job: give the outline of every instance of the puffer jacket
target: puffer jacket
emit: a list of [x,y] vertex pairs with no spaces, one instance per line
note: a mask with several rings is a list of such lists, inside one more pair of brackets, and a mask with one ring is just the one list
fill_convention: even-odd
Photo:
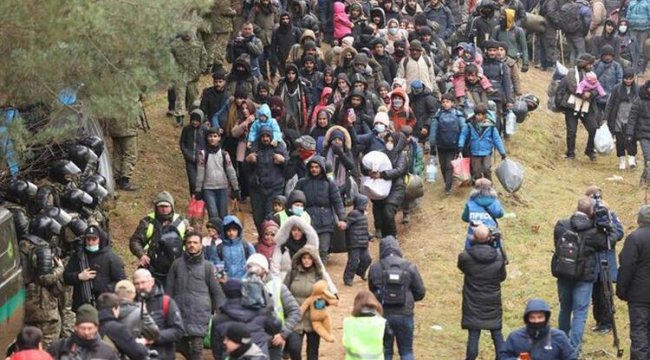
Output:
[[650,29],[650,3],[646,0],[631,0],[628,6],[626,15],[628,22],[630,30],[643,31]]
[[467,202],[465,208],[461,217],[463,221],[469,223],[466,237],[465,248],[468,249],[472,246],[473,236],[473,229],[472,222],[479,222],[488,227],[489,228],[498,228],[498,224],[496,219],[503,217],[504,211],[497,197],[496,191],[493,187],[488,190],[473,189]]
[[640,224],[640,227],[631,233],[626,239],[622,250],[619,256],[619,260],[620,266],[616,283],[616,294],[621,300],[633,303],[641,303],[650,304],[650,248],[647,244],[650,239],[650,227],[646,224]]
[[[337,294],[338,291],[331,279],[320,258],[318,253],[318,249],[307,244],[295,254],[292,259],[292,268],[290,273],[285,277],[285,284],[292,294],[300,306],[312,294],[313,286],[318,280],[325,280],[328,284],[328,290],[333,294]],[[294,327],[294,331],[298,333],[309,332],[314,331],[311,322],[310,312],[305,312],[301,321]],[[308,254],[314,259],[314,265],[309,269],[303,269],[301,262],[301,258],[304,254]]]
[[476,244],[459,255],[457,266],[464,274],[462,313],[461,325],[463,329],[477,330],[484,329],[502,329],[502,315],[501,284],[506,278],[505,262],[501,253],[488,243]]
[[314,229],[319,233],[333,233],[336,225],[334,214],[338,217],[338,221],[345,221],[345,215],[343,203],[338,188],[335,183],[327,178],[325,158],[321,156],[315,155],[307,164],[307,168],[314,163],[318,164],[321,168],[321,172],[318,177],[313,177],[310,172],[305,178],[300,179],[296,185],[295,189],[304,191],[307,201],[305,209],[310,215]]
[[345,4],[339,2],[335,2],[333,6],[334,12],[333,16],[334,32],[334,38],[338,40],[342,39],[343,37],[351,35],[351,27],[352,23],[345,12]]
[[470,141],[470,152],[472,156],[491,156],[494,147],[502,155],[506,155],[506,150],[496,127],[492,125],[482,127],[475,122],[477,121],[472,121],[463,128],[458,141],[458,148],[462,149],[465,145],[467,141]]
[[347,226],[345,238],[348,249],[361,248],[367,248],[369,241],[368,218],[365,212],[369,201],[367,197],[362,194],[357,194],[353,201],[353,209],[348,213],[347,220]]
[[650,94],[648,94],[648,90],[650,87],[650,81],[646,81],[639,91],[639,101],[634,102],[631,108],[629,116],[628,124],[626,128],[626,136],[633,136],[637,139],[650,139]]
[[[205,260],[202,253],[193,256],[185,251],[182,256],[174,261],[167,276],[166,293],[174,299],[180,308],[184,324],[186,336],[205,336],[208,332],[209,319],[211,315],[225,299],[221,287],[217,281],[214,266],[209,261]],[[227,249],[224,248],[224,256]]]
[[377,299],[381,299],[382,295],[384,279],[384,268],[388,268],[389,266],[399,264],[400,268],[406,271],[407,276],[406,283],[407,290],[404,304],[398,305],[384,305],[384,316],[395,315],[413,316],[415,303],[425,298],[426,290],[423,281],[416,265],[404,259],[398,242],[393,236],[387,236],[381,240],[379,248],[380,256],[380,261],[371,265],[368,272],[368,278],[369,290],[374,293]]
[[164,306],[164,297],[169,296],[164,294],[162,286],[156,285],[146,299],[138,299],[144,302],[149,313],[159,328],[159,334],[154,343],[149,347],[159,352],[159,359],[166,360],[171,360],[175,359],[175,345],[176,341],[180,340],[184,334],[183,320],[179,309],[175,301],[169,297],[168,309],[165,315]]
[[289,216],[287,220],[283,222],[275,237],[275,243],[276,243],[271,262],[271,272],[274,276],[278,276],[280,279],[284,279],[287,273],[291,271],[292,265],[292,255],[294,255],[290,249],[296,247],[287,247],[287,243],[291,241],[295,241],[291,236],[291,230],[296,227],[302,230],[305,242],[303,246],[309,245],[316,248],[320,247],[318,235],[312,226],[301,217],[297,216]]
[[[228,215],[224,217],[223,223],[222,234],[224,234],[224,238],[222,244],[223,248],[223,259],[219,259],[224,262],[224,268],[229,278],[233,278],[240,279],[244,277],[246,273],[246,254],[251,254],[255,253],[255,248],[250,244],[244,241],[243,236],[243,228],[239,219],[236,216]],[[228,239],[225,235],[225,230],[232,225],[236,226],[239,232],[235,239]],[[248,253],[244,248],[244,246],[248,247]]]
[[[288,155],[284,142],[278,143],[276,147],[270,145],[262,145],[260,138],[253,144],[253,148],[249,150],[247,154],[254,152],[257,153],[257,162],[249,164],[251,169],[250,180],[250,186],[256,190],[265,193],[273,193],[273,189],[284,188],[284,173],[283,173]],[[281,164],[275,164],[274,159],[274,154],[280,154],[285,158],[285,162]],[[260,132],[259,137],[266,132],[268,128],[263,127]]]

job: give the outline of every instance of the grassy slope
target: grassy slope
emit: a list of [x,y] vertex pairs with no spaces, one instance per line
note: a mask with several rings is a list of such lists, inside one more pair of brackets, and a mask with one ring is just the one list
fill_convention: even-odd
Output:
[[[571,213],[584,188],[593,183],[603,187],[606,200],[614,207],[629,231],[634,223],[636,210],[643,201],[643,194],[637,187],[639,171],[619,173],[613,156],[601,158],[594,164],[581,155],[573,162],[564,161],[564,128],[562,118],[556,114],[548,113],[541,107],[519,128],[517,133],[507,146],[510,156],[524,164],[526,171],[525,187],[515,195],[500,193],[506,212],[514,212],[517,217],[501,221],[511,264],[508,268],[508,278],[503,286],[504,318],[504,334],[521,325],[521,316],[526,299],[533,297],[543,297],[551,303],[554,311],[553,323],[556,324],[558,307],[554,278],[550,276],[549,263],[552,247],[552,229],[556,220]],[[456,266],[457,253],[462,250],[466,225],[459,220],[469,189],[463,189],[452,196],[445,197],[440,183],[428,184],[423,206],[408,228],[400,227],[400,240],[408,258],[417,263],[426,282],[428,293],[426,299],[417,305],[415,346],[418,359],[458,359],[464,356],[466,333],[460,329],[462,277]],[[142,189],[134,193],[121,193],[116,207],[112,212],[112,229],[118,249],[132,270],[136,261],[128,251],[128,239],[139,219],[151,209],[151,199],[159,190],[168,190],[176,197],[177,209],[183,211],[187,204],[187,186],[183,163],[177,143],[180,130],[172,127],[172,121],[164,116],[166,101],[162,94],[147,101],[152,133],[140,136],[140,151],[135,181]],[[341,338],[342,318],[349,313],[354,294],[366,285],[357,279],[353,288],[342,287],[341,275],[345,262],[345,255],[335,255],[328,267],[339,288],[342,305],[332,311],[337,340]],[[549,74],[532,71],[523,75],[524,87],[541,97],[545,103],[544,91]],[[604,348],[608,350],[612,336],[594,336],[588,330],[585,345],[585,354]],[[338,343],[321,345],[321,358],[326,359],[340,359],[344,350]],[[493,358],[489,334],[484,334],[481,344],[481,359]],[[585,141],[584,130],[580,127],[577,153],[582,151]],[[619,324],[628,323],[624,305],[620,304]],[[613,182],[604,180],[614,174],[623,176],[623,182]],[[247,226],[246,238],[252,242],[256,237]],[[621,335],[627,340],[627,327],[621,326]],[[442,331],[432,329],[432,325],[442,325]],[[370,254],[377,254],[375,244]],[[246,224],[252,221],[247,214]],[[587,328],[594,323],[590,318]]]

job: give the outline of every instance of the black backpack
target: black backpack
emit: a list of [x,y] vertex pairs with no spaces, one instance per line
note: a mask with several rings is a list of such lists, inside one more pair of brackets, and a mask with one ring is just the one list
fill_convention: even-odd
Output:
[[567,34],[571,35],[576,34],[581,34],[585,31],[584,26],[582,19],[580,15],[580,9],[581,5],[574,1],[570,1],[561,6],[557,14],[558,18],[558,24],[561,30]]
[[158,274],[167,274],[169,271],[173,262],[182,255],[183,249],[183,240],[181,235],[178,230],[178,227],[183,220],[180,216],[174,222],[161,228],[157,222],[154,226],[158,227],[157,231],[160,235],[152,242],[151,261],[151,268]]
[[406,301],[406,293],[408,291],[408,280],[409,278],[408,273],[404,268],[403,264],[399,263],[396,263],[385,266],[387,265],[382,264],[382,287],[380,297],[380,299],[383,305],[389,305],[393,306],[398,305],[403,305]]
[[566,229],[559,240],[555,242],[555,250],[552,258],[551,267],[553,277],[571,280],[582,280],[585,269],[584,243],[583,239],[578,233],[571,229],[570,224],[568,220],[563,220]]
[[453,109],[452,112],[453,116],[438,116],[438,124],[436,136],[436,144],[438,148],[445,149],[457,149],[460,132],[461,129],[458,122],[458,115],[457,110]]

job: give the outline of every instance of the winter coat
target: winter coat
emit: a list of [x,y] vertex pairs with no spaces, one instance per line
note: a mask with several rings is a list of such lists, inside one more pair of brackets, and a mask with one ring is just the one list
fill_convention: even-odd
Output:
[[71,256],[65,268],[63,276],[65,284],[70,285],[74,287],[73,291],[72,310],[74,311],[85,303],[82,294],[82,287],[83,283],[78,276],[82,270],[80,261],[81,251],[83,251],[88,261],[89,268],[96,270],[96,277],[91,280],[93,296],[96,298],[104,292],[114,292],[114,286],[118,281],[126,279],[124,268],[124,264],[120,256],[114,253],[107,237],[106,233],[100,230],[100,247],[98,251],[93,253],[88,251],[84,248],[80,249]]
[[[166,293],[175,300],[181,311],[185,329],[185,336],[205,336],[208,332],[208,322],[211,315],[225,299],[223,292],[216,278],[216,272],[212,263],[204,259],[202,253],[193,256],[185,251],[182,256],[174,261],[167,276]],[[224,245],[224,256],[226,256],[226,249]]]
[[279,23],[280,19],[280,10],[278,6],[271,1],[265,5],[258,1],[251,12],[250,11],[249,19],[255,26],[255,35],[260,38],[264,47],[266,48],[271,44],[273,31],[276,23]]
[[523,58],[523,65],[528,65],[529,61],[528,52],[528,48],[526,38],[526,34],[524,30],[515,24],[515,11],[511,9],[507,9],[505,12],[506,30],[502,29],[500,25],[495,26],[492,32],[492,39],[498,41],[503,42],[508,45],[507,56],[514,59]]
[[257,161],[254,163],[249,163],[250,169],[250,184],[251,188],[262,193],[272,193],[273,189],[284,188],[284,172],[285,163],[279,164],[275,164],[273,157],[276,154],[280,154],[285,158],[285,162],[288,158],[288,154],[284,142],[278,143],[276,147],[270,145],[263,145],[259,138],[253,145],[252,149],[249,149],[249,153],[257,152]]
[[[608,97],[610,96],[613,90],[616,86],[622,82],[623,78],[623,70],[621,65],[617,62],[615,60],[607,64],[605,61],[600,60],[595,63],[593,71],[597,76],[598,80]],[[606,98],[605,101],[606,104]]]
[[502,155],[506,155],[506,150],[496,127],[492,125],[490,125],[483,127],[477,124],[476,121],[472,121],[462,129],[458,143],[458,148],[463,149],[467,141],[470,141],[470,152],[472,156],[491,156],[494,148]]
[[294,26],[291,23],[286,26],[280,24],[273,33],[272,39],[270,47],[271,58],[273,62],[278,65],[282,65],[286,63],[288,57],[292,46],[300,41],[302,34],[301,29]]
[[14,353],[7,359],[12,360],[54,360],[50,354],[45,351],[36,349],[32,349],[30,350],[22,350]]
[[334,31],[333,35],[335,39],[342,39],[343,37],[351,35],[351,27],[352,23],[345,12],[345,4],[339,2],[335,2],[333,6],[334,12],[333,17],[333,21]]
[[598,58],[603,47],[603,46],[608,45],[612,47],[614,51],[614,60],[620,63],[620,56],[621,42],[617,35],[615,29],[613,35],[609,35],[605,34],[598,36],[592,37],[592,49],[591,54]]
[[368,204],[368,198],[364,196],[356,196],[353,201],[353,209],[347,214],[347,226],[345,238],[347,247],[348,249],[361,248],[368,248],[370,238],[368,228],[368,218],[365,212]]
[[[339,292],[333,283],[318,254],[318,249],[311,246],[306,246],[301,249],[293,256],[291,272],[286,275],[285,284],[292,294],[300,306],[312,294],[313,286],[318,280],[325,280],[328,284],[328,290],[335,295]],[[313,332],[311,321],[310,311],[306,311],[302,317],[302,321],[294,327],[294,331],[300,334],[304,332]],[[313,266],[309,269],[304,269],[301,264],[301,257],[305,254],[310,254],[314,261]]]
[[[349,177],[355,165],[354,161],[354,157],[351,151],[352,143],[351,138],[347,130],[340,126],[331,126],[330,128],[323,138],[324,147],[321,154],[332,166],[333,180],[342,194],[346,188],[350,186],[350,182]],[[331,142],[331,134],[336,131],[341,132],[344,138],[342,147],[333,146]]]
[[[502,360],[517,360],[520,354],[525,352],[530,354],[530,359],[541,360],[577,360],[577,354],[571,344],[567,335],[561,330],[552,328],[547,324],[546,335],[538,339],[531,338],[525,327],[513,331],[508,337],[499,355]],[[549,320],[551,315],[550,306],[542,300],[534,299],[529,301],[524,314],[524,320],[532,312],[544,312],[548,315],[545,317]]]
[[[407,84],[411,84],[415,80],[419,80],[424,84],[425,88],[434,94],[434,96],[439,96],[440,92],[436,82],[436,75],[434,67],[434,63],[432,59],[428,57],[425,58],[426,55],[422,54],[418,60],[413,59],[412,57],[408,56],[401,60],[399,64],[396,77],[399,78],[404,78]],[[407,90],[410,94],[410,85]]]
[[510,70],[506,63],[498,59],[494,59],[486,58],[483,63],[483,73],[490,81],[495,90],[498,90],[494,95],[490,96],[490,99],[498,102],[514,103],[513,88],[511,77]]
[[646,0],[631,0],[629,3],[626,14],[626,17],[628,21],[630,30],[643,31],[650,30],[650,3]]
[[[234,95],[238,86],[243,88],[246,94],[249,99],[253,97],[258,85],[258,79],[253,75],[250,63],[244,56],[234,60],[230,74],[228,75],[226,88],[230,95]],[[235,70],[238,65],[243,65],[245,69],[243,73],[236,72]]]
[[270,358],[255,344],[251,344],[250,348],[246,350],[243,354],[239,356],[234,356],[232,353],[228,358],[228,360],[267,360]]
[[207,67],[207,62],[208,56],[202,42],[196,39],[190,39],[188,42],[179,37],[172,42],[171,47],[171,51],[177,67],[177,71],[178,81],[182,83],[187,82],[197,81],[202,73]]
[[633,303],[643,303],[650,304],[650,246],[647,245],[650,238],[650,228],[646,225],[642,225],[628,236],[625,241],[622,250],[619,255],[619,263],[618,276],[616,282],[616,294],[621,300]]
[[[267,275],[265,279],[265,285],[266,289],[273,300],[275,315],[281,320],[281,335],[285,340],[292,333],[295,326],[299,323],[301,318],[300,307],[288,288],[284,283],[283,279],[273,277],[272,275]],[[283,320],[279,315],[279,311],[281,311],[283,315]]]
[[379,247],[380,260],[370,266],[368,273],[368,282],[369,290],[374,293],[377,299],[382,299],[382,295],[384,279],[384,269],[394,265],[399,265],[401,269],[405,271],[408,278],[404,282],[407,289],[404,304],[396,305],[384,304],[384,316],[396,315],[413,316],[415,303],[423,299],[426,293],[424,283],[418,270],[416,265],[405,259],[403,257],[398,241],[392,236],[387,236],[381,240]]
[[384,80],[392,84],[393,79],[397,76],[397,69],[398,65],[393,57],[386,53],[382,56],[374,55],[374,59],[380,64]]
[[[305,79],[298,76],[292,83],[289,83],[286,77],[279,80],[274,96],[279,96],[284,101],[288,123],[288,127],[306,134],[309,130],[309,111],[312,105],[312,96],[311,92],[312,84]],[[297,74],[300,73],[298,67],[294,64],[289,64],[286,69],[293,68]]]
[[343,204],[338,188],[335,183],[327,178],[325,159],[321,156],[314,156],[307,164],[307,169],[313,163],[319,164],[321,171],[318,177],[313,177],[309,171],[305,178],[300,179],[296,185],[295,189],[304,191],[307,201],[305,209],[310,215],[314,229],[319,233],[333,233],[336,225],[334,214],[338,217],[338,221],[345,221],[345,212]]
[[[175,343],[182,338],[185,332],[180,310],[173,298],[165,296],[162,286],[156,285],[146,299],[139,299],[139,301],[144,301],[147,310],[158,326],[159,330],[159,334],[154,343],[150,348],[158,351],[160,360],[175,360]],[[164,297],[168,297],[168,309],[166,314],[164,310]]]
[[99,333],[101,337],[108,337],[112,341],[119,353],[129,357],[130,360],[144,360],[148,359],[148,351],[145,346],[136,342],[135,337],[127,327],[116,319],[111,309],[99,310]]
[[242,305],[242,297],[236,297],[234,298],[228,298],[224,304],[220,307],[218,314],[213,317],[212,324],[211,344],[213,356],[215,360],[220,360],[224,358],[225,347],[223,343],[227,329],[231,325],[235,323],[244,324],[250,332],[253,343],[257,345],[267,357],[270,336],[274,335],[270,328],[278,328],[280,325],[278,319],[272,311],[265,309],[260,310],[247,308]]
[[501,253],[488,243],[476,244],[459,255],[457,266],[464,274],[463,292],[462,315],[461,325],[463,329],[477,330],[486,329],[502,329],[502,315],[501,284],[506,278],[505,262]]
[[239,185],[236,173],[231,158],[227,151],[220,146],[214,148],[207,145],[205,149],[200,151],[197,164],[196,181],[196,191],[221,189],[226,190],[230,187],[233,191],[239,190]]
[[609,128],[612,133],[618,132],[623,134],[628,121],[632,105],[639,100],[639,90],[637,84],[633,83],[628,94],[625,84],[621,83],[613,89],[606,106],[603,118],[607,121]]
[[496,219],[503,217],[504,211],[497,197],[496,191],[492,188],[488,190],[473,189],[471,193],[461,217],[463,221],[469,223],[466,237],[465,248],[467,249],[471,247],[473,243],[473,229],[472,222],[479,222],[488,227],[489,228],[498,228],[498,224]]
[[406,153],[408,157],[408,173],[420,176],[422,176],[424,172],[424,153],[422,147],[415,137],[410,140],[407,140]]
[[[467,31],[466,36],[467,41],[471,43],[476,43],[477,47],[482,49],[487,38],[489,39],[494,29],[498,24],[498,17],[494,16],[487,18],[483,16],[475,16],[469,23],[467,27]],[[481,7],[480,4],[477,9]]]
[[615,245],[614,235],[610,233],[609,235],[596,228],[594,221],[582,213],[577,212],[568,219],[559,220],[555,225],[554,234],[554,240],[556,244],[561,240],[566,231],[571,230],[577,233],[583,242],[584,270],[582,276],[578,281],[585,282],[595,282],[597,278],[597,267],[600,265],[596,263],[596,252],[606,250],[608,241]]
[[403,106],[399,109],[395,109],[392,105],[388,112],[389,118],[393,124],[394,129],[396,132],[400,132],[402,127],[406,125],[411,126],[411,128],[415,128],[417,121],[414,112],[410,110],[409,102],[409,98],[405,93],[404,89],[400,88],[395,88],[391,93],[391,98],[396,96],[403,98]]
[[637,139],[650,139],[650,95],[648,94],[648,90],[650,82],[646,82],[639,91],[639,101],[634,102],[631,108],[626,133],[629,136],[633,136]]
[[120,299],[120,313],[118,319],[118,321],[126,326],[127,330],[134,334],[134,336],[138,337],[142,336],[153,340],[159,336],[159,328],[148,311],[144,311],[144,314],[141,313],[142,308],[141,303],[128,301],[129,300]]
[[[406,138],[400,133],[390,133],[393,138],[394,146],[393,150],[389,151],[384,147],[380,151],[384,152],[391,161],[392,169],[381,172],[380,177],[385,180],[392,180],[392,185],[389,195],[382,201],[387,204],[391,204],[397,206],[401,206],[404,200],[406,190],[406,186],[404,182],[404,176],[407,174],[409,166],[408,159],[404,151],[406,144]],[[364,175],[368,176],[371,169],[368,169],[362,166],[361,170]]]
[[198,160],[199,152],[205,148],[205,127],[201,125],[195,128],[191,124],[184,127],[182,130],[179,142],[179,146],[181,150],[185,163],[196,164]]
[[[569,111],[573,112],[574,106],[568,102],[571,95],[579,96],[577,93],[578,84],[583,81],[586,73],[584,69],[576,66],[569,70],[567,74],[562,80],[559,86],[558,90],[558,94],[562,95],[561,99],[560,106],[564,111]],[[592,106],[590,106],[590,117],[593,112],[595,102],[592,102]],[[578,73],[578,80],[576,83],[576,73]]]
[[276,234],[275,239],[276,246],[274,250],[270,268],[273,275],[278,277],[283,280],[287,273],[291,271],[292,256],[299,250],[295,246],[287,247],[287,242],[295,241],[291,236],[291,231],[295,226],[302,230],[305,242],[303,246],[309,245],[318,249],[319,243],[318,235],[312,226],[299,216],[290,216],[282,225]]
[[444,40],[448,39],[454,32],[456,28],[454,18],[452,13],[450,9],[441,2],[440,2],[435,6],[430,5],[432,4],[427,4],[424,9],[424,13],[427,19],[427,20],[437,22],[440,26],[439,33]]
[[68,338],[62,338],[53,343],[48,349],[48,351],[53,358],[58,359],[92,360],[96,359],[109,360],[117,360],[119,359],[117,355],[110,346],[101,340],[101,339],[98,333],[93,340],[88,341],[81,338],[75,332]]
[[[436,148],[438,146],[437,142],[438,134],[438,127],[439,123],[448,120],[453,121],[455,120],[458,124],[458,139],[463,131],[463,129],[467,127],[465,118],[462,112],[454,108],[448,110],[440,109],[435,115],[432,119],[430,126],[429,133],[429,142],[432,149]],[[446,149],[449,150],[456,150],[455,148],[453,149]],[[460,148],[460,145],[456,146]]]
[[224,106],[231,95],[225,87],[223,91],[219,91],[213,86],[204,89],[202,93],[201,98],[200,108],[203,112],[206,120],[209,120]]
[[[615,243],[623,239],[624,231],[623,226],[615,212],[610,210],[611,229],[608,231],[610,241],[612,244],[612,248],[610,249],[603,250],[597,253],[597,260],[599,264],[601,259],[607,259],[609,267],[609,278],[615,283],[618,273]],[[600,266],[596,266],[596,275],[600,278],[601,274],[600,275],[601,270]]]
[[[222,244],[223,259],[220,259],[223,263],[228,278],[241,279],[246,275],[246,262],[247,258],[246,254],[255,254],[255,248],[243,239],[243,228],[239,219],[236,216],[228,215],[224,217],[223,223],[222,234],[224,234],[224,238]],[[234,239],[228,239],[225,235],[226,229],[232,225],[236,226],[238,230],[238,236]],[[248,246],[248,252],[243,248]],[[213,303],[213,306],[218,305]]]
[[414,136],[418,137],[422,128],[429,129],[432,120],[438,110],[440,105],[437,99],[425,88],[422,93],[417,95],[412,93],[410,95],[410,102],[411,109],[414,113],[417,121],[416,125],[413,130]]

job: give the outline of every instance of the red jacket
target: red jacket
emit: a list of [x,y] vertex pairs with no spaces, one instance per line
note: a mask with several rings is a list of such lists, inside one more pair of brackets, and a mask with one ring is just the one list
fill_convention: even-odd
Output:
[[11,355],[10,360],[53,360],[50,354],[44,351],[40,350],[33,349],[31,350],[25,350],[17,352]]

